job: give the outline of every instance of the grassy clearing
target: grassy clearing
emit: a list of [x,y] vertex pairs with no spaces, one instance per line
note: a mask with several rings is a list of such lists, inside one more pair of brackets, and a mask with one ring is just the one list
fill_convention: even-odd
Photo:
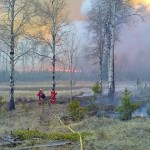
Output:
[[[15,89],[18,90],[26,91],[27,89],[27,91],[30,90],[35,91],[33,90],[38,90],[40,88],[44,88],[42,89],[47,90],[51,88],[52,87],[52,83],[50,82],[17,82],[15,85]],[[69,82],[65,81],[67,82],[63,81],[57,81],[56,83],[58,91],[59,90],[64,90],[69,88]],[[91,87],[93,84],[93,82],[78,82],[74,85],[74,89],[75,88],[79,89],[77,88],[87,87]],[[0,86],[1,90],[4,91],[9,89],[9,83],[1,83]]]
[[[15,89],[15,98],[20,98],[25,97],[33,99],[37,99],[37,91],[41,88],[42,88],[47,96],[51,95],[50,94],[51,84],[52,86],[51,82],[16,82]],[[69,88],[69,83],[65,81],[59,81],[55,84],[57,84],[57,86],[56,90],[58,94],[57,93],[57,97],[59,97],[64,96],[69,97],[70,93]],[[73,91],[73,95],[79,95],[83,92],[85,92],[85,88],[91,88],[93,86],[94,82],[77,82],[74,86]],[[3,101],[8,102],[9,100],[9,83],[1,83],[0,86],[0,96],[4,97],[3,98]]]
[[[77,122],[70,121],[69,126],[76,131],[82,133],[92,133],[94,136],[85,136],[84,141],[84,146],[83,144],[85,150],[150,150],[150,141],[149,143],[150,135],[150,118],[139,118],[133,119],[129,121],[120,121],[115,119],[107,118],[103,118],[91,117],[87,116],[83,121]],[[42,149],[43,150],[68,150],[77,150],[80,148],[78,139],[78,136],[73,134],[67,129],[59,122],[58,117],[65,116],[63,115],[68,115],[68,104],[58,104],[51,106],[45,106],[44,115],[42,110],[43,109],[39,107],[36,99],[35,102],[26,104],[26,110],[22,105],[21,103],[16,105],[16,110],[12,112],[6,112],[0,113],[0,136],[6,132],[10,133],[12,130],[15,135],[15,131],[19,133],[16,134],[26,135],[25,139],[29,139],[33,134],[25,134],[21,133],[31,131],[39,131],[34,133],[43,137],[47,137],[46,142],[47,140],[58,139],[69,139],[75,141],[71,145],[62,147]],[[26,97],[30,98],[37,99],[36,94],[37,91],[32,90],[32,91],[23,90],[19,94],[18,90],[16,93],[16,97]],[[60,99],[62,95],[66,97],[69,95],[69,92],[63,91],[57,91],[60,92],[59,97]],[[24,146],[35,144],[39,144],[31,141],[29,143],[27,142]],[[79,90],[74,93],[75,94],[83,91]],[[49,91],[46,91],[46,94],[49,94]],[[40,143],[45,142],[45,141],[40,141]],[[8,98],[4,100],[8,100]]]
[[[46,81],[48,82],[16,82],[15,87],[15,98],[25,97],[35,99],[37,99],[37,97],[36,95],[38,90],[41,88],[44,90],[45,94],[49,96],[50,94],[51,87],[52,85],[51,81]],[[91,89],[94,83],[95,82],[90,81],[86,82],[78,81],[73,87],[73,93],[74,95],[78,95],[88,89]],[[56,90],[58,94],[57,97],[62,96],[69,96],[69,82],[65,81],[57,81],[56,85]],[[4,101],[9,101],[9,83],[0,83],[0,97],[1,95],[4,99]],[[128,89],[135,89],[136,87],[135,83],[131,82],[125,84],[124,82],[117,82],[116,84],[116,88],[124,90],[125,87],[131,87]],[[107,83],[105,81],[104,86],[105,89],[107,87]]]
[[94,149],[97,150],[106,150],[104,149],[113,150],[149,150],[150,145],[149,141],[150,133],[150,129],[149,122],[150,124],[150,119],[136,119],[126,122],[124,122],[117,120],[102,118],[104,119],[90,118],[92,119],[88,119],[87,123],[88,129],[91,130],[95,131],[95,136],[86,140],[85,149],[88,150]]
[[[87,150],[149,150],[150,145],[149,141],[150,135],[150,119],[143,118],[135,119],[128,121],[121,121],[109,118],[88,117],[83,120],[79,122],[72,122],[68,125],[74,130],[87,135],[87,133],[93,133],[93,136],[84,136],[84,149]],[[62,116],[62,114],[67,114],[67,105],[61,105],[57,104],[52,107],[48,107],[49,112],[47,112],[45,120],[43,121],[40,120],[41,114],[42,112],[40,107],[39,109],[35,103],[31,110],[27,114],[18,104],[15,112],[9,113],[1,114],[1,118],[0,122],[1,126],[0,131],[1,134],[6,131],[8,132],[13,131],[14,134],[22,136],[23,135],[22,139],[28,139],[32,137],[45,137],[50,140],[54,139],[57,140],[68,139],[75,142],[77,144],[73,144],[66,148],[66,146],[63,150],[67,149],[72,150],[78,150],[79,146],[78,135],[73,134],[60,123],[57,116]]]
[[[41,88],[42,88],[47,96],[51,95],[50,94],[51,85],[53,85],[49,82],[17,82],[15,86],[15,98],[20,98],[25,97],[33,99],[37,99],[37,91]],[[69,83],[64,81],[58,81],[56,90],[58,94],[57,96],[69,96]],[[88,88],[92,86],[93,84],[93,82],[76,82],[78,83],[74,85],[73,92],[74,95],[78,95],[82,92],[85,90],[80,88]],[[0,96],[2,96],[4,101],[9,101],[9,83],[1,83],[0,86]],[[82,90],[79,90],[80,89]]]
[[[40,132],[37,130],[15,130],[17,131],[13,131],[12,134],[15,137],[19,137],[19,139],[24,140],[29,140],[33,138],[39,138],[53,140],[66,140],[75,141],[79,140],[79,135],[76,133],[59,133],[61,132],[57,133],[51,132],[50,133],[46,132],[47,133],[41,132]],[[86,137],[87,136],[92,136],[92,133],[84,132],[79,133],[81,134],[82,138]]]

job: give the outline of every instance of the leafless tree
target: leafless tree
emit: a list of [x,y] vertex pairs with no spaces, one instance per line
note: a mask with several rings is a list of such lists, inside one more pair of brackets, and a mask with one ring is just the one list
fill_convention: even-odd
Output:
[[[101,63],[104,59],[104,54],[105,52],[108,56],[108,94],[109,96],[113,96],[115,92],[115,73],[114,58],[114,54],[115,44],[117,41],[119,37],[119,32],[122,27],[124,23],[127,23],[131,15],[135,13],[132,8],[126,1],[122,0],[96,0],[93,2],[92,0],[92,7],[88,14],[89,31],[93,31],[89,33],[91,37],[92,35],[92,40],[97,51],[94,52],[94,55],[99,56],[101,57],[98,57]],[[102,67],[100,67],[100,70],[102,70]],[[102,76],[101,74],[100,72],[100,76]],[[102,80],[100,77],[100,81]],[[95,42],[93,41],[97,41],[98,42]],[[99,53],[100,55],[97,54]],[[99,65],[102,66],[104,65]]]
[[100,93],[101,95],[102,93],[102,86],[103,88],[102,80],[103,82],[102,78],[103,74],[102,75],[103,65],[104,57],[104,53],[106,53],[106,39],[105,24],[106,20],[105,22],[106,14],[104,12],[103,8],[101,8],[100,3],[101,2],[95,1],[92,5],[91,9],[90,10],[87,15],[88,28],[90,40],[90,45],[88,49],[89,51],[88,57],[96,59],[95,60],[95,64],[98,64],[99,68],[99,84],[101,88]]
[[130,20],[132,15],[137,14],[137,12],[131,7],[133,6],[129,5],[128,1],[120,0],[112,0],[111,2],[107,0],[106,0],[104,4],[105,4],[107,12],[106,13],[107,22],[104,24],[106,24],[105,28],[107,36],[107,45],[109,58],[108,61],[108,69],[109,67],[108,74],[108,96],[113,96],[115,92],[115,62],[114,55],[115,45],[119,38],[119,33],[124,24],[127,24]]
[[64,60],[65,60],[63,65],[66,66],[69,71],[70,77],[69,85],[70,87],[70,99],[71,101],[73,96],[72,91],[75,79],[74,76],[75,70],[77,69],[77,65],[79,58],[79,53],[81,56],[81,53],[79,52],[81,44],[80,46],[80,38],[78,38],[75,32],[76,32],[76,30],[73,26],[71,27],[70,28],[68,33],[64,38],[64,43],[62,47],[64,50],[64,51],[61,56],[63,59]]
[[[15,61],[23,55],[22,53],[15,58],[16,52],[17,43],[21,36],[23,37],[23,34],[25,34],[25,25],[27,25],[28,24],[31,17],[32,17],[33,7],[31,7],[30,2],[30,0],[21,0],[23,1],[17,0],[4,0],[6,1],[1,0],[0,2],[1,6],[1,14],[3,14],[1,18],[0,19],[1,20],[0,27],[0,39],[3,43],[7,45],[10,50],[10,53],[7,53],[7,51],[1,49],[1,52],[5,53],[8,57],[10,60],[10,101],[9,110],[11,110],[15,109],[14,98],[14,84],[15,80],[14,79]],[[26,51],[25,53],[27,53]]]
[[41,29],[41,31],[40,31],[35,35],[36,37],[39,41],[44,43],[48,46],[49,54],[46,58],[50,58],[52,61],[52,69],[53,67],[52,76],[52,81],[53,81],[52,85],[52,89],[55,91],[56,82],[55,79],[56,57],[60,52],[61,54],[60,48],[58,48],[61,44],[61,39],[65,32],[61,29],[67,24],[67,15],[65,7],[65,1],[63,0],[42,0],[44,1],[40,1],[36,2],[37,11],[37,15],[40,21],[36,21],[38,27],[39,26]]

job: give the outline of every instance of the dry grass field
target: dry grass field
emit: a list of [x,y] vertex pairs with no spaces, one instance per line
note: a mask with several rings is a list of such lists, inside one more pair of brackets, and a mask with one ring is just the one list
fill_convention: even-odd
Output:
[[[91,116],[87,115],[82,121],[69,121],[68,125],[74,130],[78,132],[87,132],[92,134],[92,136],[86,136],[83,140],[83,146],[84,150],[150,150],[150,141],[149,143],[150,135],[150,118],[139,118],[133,119],[129,121],[121,121],[117,119],[109,118],[98,118],[95,116]],[[33,101],[32,103],[16,103],[16,110],[11,112],[3,111],[0,112],[0,136],[7,133],[9,134],[13,131],[20,130],[32,130],[39,131],[43,133],[72,133],[65,126],[61,124],[58,118],[64,116],[68,115],[68,103],[62,104],[57,104],[50,106],[47,104],[45,104],[44,113],[42,108],[38,106],[36,94],[39,88],[43,88],[47,95],[49,92],[49,83],[45,82],[46,83],[17,83],[15,97],[18,98],[26,97],[28,98],[32,97]],[[79,140],[75,141],[72,141],[70,145],[61,146],[45,148],[31,148],[34,150],[80,150],[80,144]],[[91,82],[86,83],[82,82],[76,85],[74,91],[74,95],[78,95],[82,92],[87,88],[91,87],[94,84]],[[62,95],[67,98],[69,94],[68,88],[66,84],[61,82],[57,84],[58,86],[58,101]],[[1,91],[0,92],[1,96],[4,97],[4,101],[8,100],[7,90],[8,86],[2,83],[0,86]],[[9,150],[10,149],[14,150],[31,145],[30,141],[26,141],[25,143],[16,147],[0,147],[0,149],[5,150]],[[121,84],[120,82],[117,86],[122,88]],[[41,139],[40,138],[41,142],[46,142]]]
[[[150,119],[140,118],[125,122],[120,121],[115,119],[105,118],[90,117],[86,117],[85,119],[79,122],[73,122],[68,125],[77,132],[84,132],[82,131],[93,133],[93,136],[88,137],[84,138],[83,142],[84,150],[149,150],[150,145],[149,141],[150,135]],[[26,129],[33,130],[37,130],[41,132],[52,133],[52,132],[59,133],[72,133],[62,125],[59,121],[57,117],[67,113],[67,106],[61,105],[55,105],[50,108],[49,114],[48,112],[45,122],[40,122],[41,109],[37,107],[29,111],[28,113],[23,110],[18,109],[21,106],[17,106],[16,110],[12,113],[6,113],[1,116],[0,125],[1,123],[0,132],[1,136],[6,130],[9,134],[11,130],[12,131]],[[45,150],[49,149],[56,150],[80,150],[80,145],[79,141],[74,142],[70,145],[58,147],[48,148],[38,148],[38,150]],[[29,144],[27,141],[25,144],[17,147],[18,148],[28,146]],[[3,149],[10,149],[14,150],[17,148],[10,148],[3,147]],[[37,150],[36,148],[33,150]],[[55,115],[54,117],[53,112]]]
[[[16,98],[25,97],[37,99],[37,97],[36,95],[39,89],[42,88],[47,96],[51,95],[50,94],[50,91],[52,87],[52,84],[49,82],[20,82],[16,82],[15,89],[15,96]],[[58,94],[58,96],[65,95],[69,95],[69,83],[64,81],[58,81],[56,84],[56,90]],[[84,91],[84,88],[91,88],[94,83],[95,82],[78,82],[74,85],[73,90],[74,90],[73,94],[76,95],[77,95],[83,91]],[[9,98],[9,83],[0,83],[0,96],[2,96],[6,102]]]
[[[47,96],[50,95],[50,91],[52,87],[52,86],[51,82],[47,82],[49,81],[45,82],[16,82],[15,87],[15,96],[16,98],[25,97],[32,98],[36,99],[37,97],[36,95],[38,90],[41,88],[42,88]],[[87,89],[91,89],[92,85],[93,87],[94,82],[90,81],[86,82],[79,81],[81,82],[77,82],[73,87],[73,95],[78,95],[81,93],[86,92]],[[56,90],[58,94],[58,96],[65,95],[69,95],[69,83],[66,81],[57,81],[56,84]],[[136,90],[136,83],[132,82],[116,82],[116,91],[123,91],[127,86],[132,92],[135,88]],[[1,95],[4,99],[4,101],[8,101],[9,99],[9,83],[0,83],[0,97]],[[104,92],[106,88],[107,90],[107,82],[104,82]]]

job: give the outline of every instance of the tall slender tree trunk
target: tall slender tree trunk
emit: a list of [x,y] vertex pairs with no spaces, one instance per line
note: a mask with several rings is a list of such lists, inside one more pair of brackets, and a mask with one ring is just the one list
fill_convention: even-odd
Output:
[[56,36],[54,31],[53,36],[53,47],[52,51],[53,55],[52,66],[52,80],[53,84],[52,82],[53,86],[52,88],[55,92],[56,81],[55,80],[55,65],[56,61],[55,50],[56,42],[55,37],[56,39],[55,35]]
[[3,75],[4,79],[5,77],[6,72],[4,68],[6,64],[5,63],[5,57],[3,53],[3,56],[2,67]]
[[14,96],[14,12],[15,0],[10,0],[10,15],[11,13],[10,20],[11,21],[10,28],[10,98],[9,109],[10,111],[15,109]]
[[[108,85],[109,86],[108,89],[109,87],[108,92],[108,96],[113,96],[115,92],[115,91],[114,87],[115,89],[114,83],[115,85],[114,76],[114,46],[113,41],[112,39],[111,41],[111,47],[110,51],[109,66],[109,73],[108,76],[109,76],[108,80],[109,78]],[[112,38],[113,39],[113,35]]]
[[24,73],[25,71],[25,57],[23,55],[22,62],[22,69]]
[[5,67],[5,71],[7,75],[8,72],[8,63],[6,58],[5,62],[6,66]]
[[32,54],[32,70],[33,72],[35,68],[34,65],[34,60],[35,62],[34,58],[34,54]]
[[115,63],[114,50],[113,51],[113,80],[112,78],[113,82],[112,80],[113,88],[113,92],[115,95]]
[[114,52],[115,36],[115,19],[116,7],[114,3],[113,11],[112,13],[113,15],[110,27],[110,33],[111,37],[110,44],[110,48],[109,63],[109,67],[108,82],[108,87],[109,85],[108,90],[108,96],[112,97],[114,95],[115,91],[115,87],[114,72]]
[[70,70],[70,101],[72,101],[72,94],[73,80],[73,64],[72,55],[71,57]]
[[103,67],[102,64],[103,66],[102,61],[102,56],[103,58],[102,53],[99,59],[99,70],[100,68],[99,73],[99,83],[101,90],[100,88],[100,93],[99,93],[101,96],[103,88],[102,85],[103,87],[102,83],[103,85],[102,78]]
[[[56,59],[56,53],[55,55],[56,51],[56,18],[54,15],[52,18],[52,53],[53,57],[52,64],[52,88],[55,92],[56,88],[56,82],[55,78],[56,72],[55,73]],[[54,4],[55,6],[55,1],[54,3],[52,2],[53,7],[55,7]],[[55,15],[57,14],[52,14]]]

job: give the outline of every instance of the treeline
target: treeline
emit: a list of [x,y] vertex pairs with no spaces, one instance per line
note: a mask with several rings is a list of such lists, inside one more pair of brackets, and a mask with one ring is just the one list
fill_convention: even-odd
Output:
[[[47,71],[41,72],[42,71],[26,72],[21,72],[15,71],[15,75],[16,81],[22,81],[29,82],[33,81],[34,82],[51,81],[52,79],[52,73]],[[142,81],[149,81],[150,72],[146,70],[144,74],[140,72],[132,71],[116,71],[116,77],[117,81],[135,81],[138,79]],[[99,74],[98,70],[95,70],[95,71],[87,73],[85,72],[75,73],[74,76],[75,79],[74,82],[81,81],[92,81],[94,82],[98,80]],[[69,73],[65,72],[56,72],[56,76],[57,80],[68,81],[69,83],[68,79],[70,75]],[[1,83],[10,81],[9,80],[9,75],[10,75],[8,71],[0,71],[0,81]],[[104,73],[103,78],[104,79],[102,80],[107,81],[107,77]]]
[[[15,72],[15,77],[16,81],[25,81],[27,82],[34,81],[32,82],[37,81],[37,82],[44,81],[51,81],[52,79],[52,72],[44,71],[40,72],[42,71],[36,72],[21,72],[23,73],[16,71]],[[95,81],[97,74],[94,73],[93,76],[90,76],[90,74],[85,74],[81,72],[82,73],[74,73],[74,78],[77,80],[73,82],[80,81],[88,80]],[[69,82],[68,78],[70,77],[70,73],[64,72],[56,72],[56,76],[57,80],[65,80]],[[9,72],[1,71],[0,72],[0,82],[8,82],[9,80]]]

